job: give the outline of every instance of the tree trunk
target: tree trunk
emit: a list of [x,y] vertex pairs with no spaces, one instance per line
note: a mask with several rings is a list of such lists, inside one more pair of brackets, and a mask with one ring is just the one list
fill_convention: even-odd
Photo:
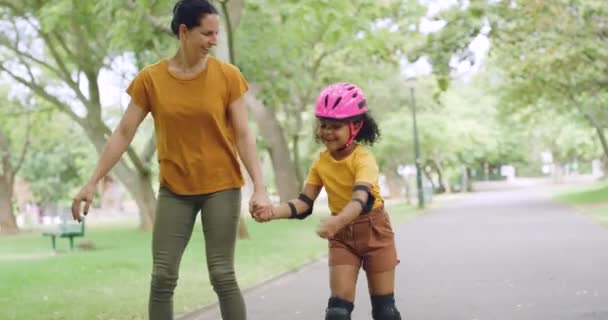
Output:
[[296,171],[297,184],[303,187],[304,179],[303,175],[300,169],[300,156],[299,147],[300,149],[299,142],[299,136],[298,134],[294,134],[292,139],[293,147],[293,160]]
[[238,231],[237,236],[238,239],[249,239],[250,237],[247,227],[245,223],[244,215],[248,214],[248,210],[249,200],[253,193],[253,183],[250,176],[246,173],[246,169],[241,161],[239,161],[240,168],[243,173],[244,184],[241,190],[241,215],[239,221]]
[[473,192],[473,183],[471,171],[471,168],[467,166],[466,169],[466,191],[469,192]]
[[422,171],[424,175],[431,185],[431,189],[432,189],[434,193],[436,189],[436,187],[435,183],[432,177],[428,171],[424,169],[422,169]]
[[483,162],[483,167],[484,181],[489,181],[490,179],[490,167],[488,162]]
[[0,232],[5,234],[16,233],[19,231],[14,214],[12,205],[15,176],[21,165],[27,149],[27,141],[24,145],[21,158],[17,164],[13,165],[11,158],[10,141],[6,134],[0,129]]
[[[139,227],[141,230],[148,231],[152,230],[155,215],[156,199],[152,186],[149,175],[129,168],[123,157],[111,171],[121,182],[129,192],[135,201],[139,210],[140,223]],[[100,155],[106,142],[104,135],[100,130],[95,130],[92,126],[84,129]]]
[[245,223],[245,219],[241,216],[239,221],[238,232],[237,237],[238,235],[238,239],[249,239],[250,237],[247,227]]
[[[270,145],[269,151],[275,174],[275,181],[281,201],[285,201],[293,197],[299,192],[300,186],[298,182],[297,171],[296,167],[290,157],[290,152],[281,127],[274,114],[259,101],[256,97],[258,91],[254,89],[255,85],[251,84],[249,92],[245,96],[245,100],[250,108],[264,138]],[[229,1],[220,1],[222,8],[225,39],[218,44],[217,55],[225,61],[234,63],[236,59],[235,52],[233,44],[234,32],[238,27],[244,8],[244,0],[231,0]]]
[[436,193],[442,193],[446,192],[446,185],[443,176],[443,170],[441,166],[439,161],[433,158],[434,159],[428,159],[426,163],[436,171],[437,175],[437,185],[434,184],[430,177],[431,176],[427,174],[427,178],[432,182],[433,188]]
[[156,201],[156,197],[154,193],[149,175],[143,175],[131,169],[121,160],[114,168],[112,171],[116,176],[125,186],[135,201],[139,210],[140,225],[139,226],[141,230],[148,231],[152,230],[155,215]]
[[411,205],[412,193],[411,181],[409,178],[405,177],[404,178],[405,191],[406,203],[409,205]]
[[155,213],[157,201],[154,191],[151,184],[150,177],[141,175],[129,170],[129,173],[122,173],[122,175],[136,176],[130,179],[124,179],[130,181],[126,185],[134,199],[140,211],[140,228],[143,230],[148,231],[152,230],[155,217]]
[[471,173],[471,169],[467,166],[463,164],[461,166],[461,192],[471,192],[473,188],[472,189]]
[[[604,132],[604,130],[603,128],[595,127],[597,133],[601,143],[602,149],[604,153],[604,158],[607,159],[608,159],[608,141]],[[608,172],[605,171],[605,174],[608,175]],[[606,161],[603,163],[606,164]]]
[[560,162],[558,162],[554,160],[554,162],[552,176],[553,183],[561,183],[563,182],[564,170],[564,165]]
[[403,179],[398,173],[396,168],[388,168],[386,171],[386,181],[389,192],[389,198],[401,198],[403,195],[402,186],[403,188]]
[[285,201],[292,198],[298,194],[300,186],[298,185],[295,166],[290,157],[290,152],[280,124],[271,109],[264,106],[255,96],[254,90],[250,90],[245,96],[245,100],[250,108],[255,119],[259,126],[260,132],[269,145],[269,153],[273,166],[275,174],[275,181],[281,201]]
[[447,189],[449,188],[445,180],[443,172],[443,168],[441,165],[441,161],[436,159],[432,159],[432,163],[433,163],[437,172],[438,178],[438,185],[439,183],[438,192],[443,193],[450,190]]
[[12,202],[13,188],[13,183],[9,180],[7,176],[0,176],[0,233],[7,234],[11,234],[18,233],[19,229],[18,228],[13,210]]
[[[235,63],[234,36],[235,31],[238,27],[244,8],[244,0],[225,0],[220,2],[222,17],[222,23],[223,27],[219,30],[221,34],[220,39],[221,39],[216,52],[217,57],[229,63]],[[248,204],[247,200],[251,195],[253,191],[252,183],[253,183],[249,177],[245,177],[245,185],[241,191],[247,194],[242,195],[244,198],[242,204]],[[239,239],[249,239],[250,237],[242,214],[239,221],[238,236]],[[241,164],[241,171],[246,172],[242,163]],[[244,211],[242,207],[240,211]]]

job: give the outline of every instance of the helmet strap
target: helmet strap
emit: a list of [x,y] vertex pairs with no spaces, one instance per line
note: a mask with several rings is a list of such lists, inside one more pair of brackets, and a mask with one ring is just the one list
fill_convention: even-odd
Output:
[[355,139],[355,138],[362,128],[364,123],[364,120],[359,120],[361,121],[355,122],[353,121],[349,122],[349,128],[350,136],[348,141],[344,146],[339,149],[339,151],[342,151],[346,149],[352,145]]

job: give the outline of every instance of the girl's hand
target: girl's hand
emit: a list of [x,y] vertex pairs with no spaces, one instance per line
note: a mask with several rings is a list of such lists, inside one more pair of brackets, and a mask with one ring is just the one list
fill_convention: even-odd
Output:
[[253,218],[258,222],[267,222],[273,219],[274,217],[273,211],[273,207],[271,206],[261,207],[263,206],[254,206],[254,211],[252,214]]
[[335,216],[330,217],[322,218],[316,232],[320,237],[326,239],[330,239],[334,237],[341,228],[340,220]]

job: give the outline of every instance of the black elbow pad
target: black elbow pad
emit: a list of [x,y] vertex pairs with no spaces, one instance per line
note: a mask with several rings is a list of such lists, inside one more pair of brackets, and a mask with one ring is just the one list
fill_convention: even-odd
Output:
[[314,201],[303,193],[301,193],[298,195],[298,199],[306,203],[309,207],[309,209],[302,213],[296,216],[296,218],[302,220],[306,218],[311,215],[313,211]]
[[357,185],[353,187],[353,192],[358,191],[363,191],[367,192],[368,196],[367,201],[364,206],[363,204],[362,206],[362,210],[361,214],[366,214],[370,212],[373,208],[376,199],[375,198],[372,194],[370,189],[368,187],[361,185]]
[[296,215],[295,218],[296,219],[302,220],[306,218],[312,214],[312,209],[309,209],[309,210],[303,213]]
[[302,213],[297,213],[296,210],[294,203],[288,202],[289,205],[291,210],[291,214],[290,219],[297,219],[302,220],[306,218],[312,214],[313,210],[314,201],[310,198],[304,194],[299,194],[297,198],[307,204],[309,208],[304,212]]
[[306,203],[308,206],[312,208],[314,204],[314,201],[306,195],[302,193],[300,193],[297,198],[302,201]]

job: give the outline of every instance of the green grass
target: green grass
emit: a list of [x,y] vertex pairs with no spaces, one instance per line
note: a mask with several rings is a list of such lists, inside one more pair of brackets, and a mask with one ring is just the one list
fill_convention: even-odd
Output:
[[604,207],[597,208],[590,210],[589,214],[597,221],[601,223],[603,225],[608,228],[608,204]]
[[594,187],[583,190],[574,191],[558,195],[557,199],[565,203],[574,205],[579,204],[590,204],[597,203],[608,202],[608,184],[604,183]]
[[595,186],[581,190],[576,190],[557,195],[556,198],[560,202],[577,207],[583,212],[588,215],[601,224],[608,227],[608,183],[601,183]]
[[[0,319],[56,320],[63,319],[144,319],[146,314],[151,264],[150,242],[152,234],[138,231],[132,225],[119,227],[89,228],[85,239],[95,244],[96,250],[77,250],[69,253],[67,239],[58,239],[59,255],[50,255],[50,240],[36,232],[25,233],[21,235],[0,237]],[[287,271],[297,268],[326,254],[327,246],[326,241],[317,237],[314,233],[319,217],[314,217],[301,221],[280,221],[264,224],[259,224],[247,219],[247,225],[251,239],[238,241],[236,263],[237,274],[242,288],[248,288]],[[180,278],[175,295],[175,313],[185,313],[216,300],[207,276],[202,233],[199,223],[181,262]],[[403,222],[417,213],[403,203],[388,208],[394,224]]]

